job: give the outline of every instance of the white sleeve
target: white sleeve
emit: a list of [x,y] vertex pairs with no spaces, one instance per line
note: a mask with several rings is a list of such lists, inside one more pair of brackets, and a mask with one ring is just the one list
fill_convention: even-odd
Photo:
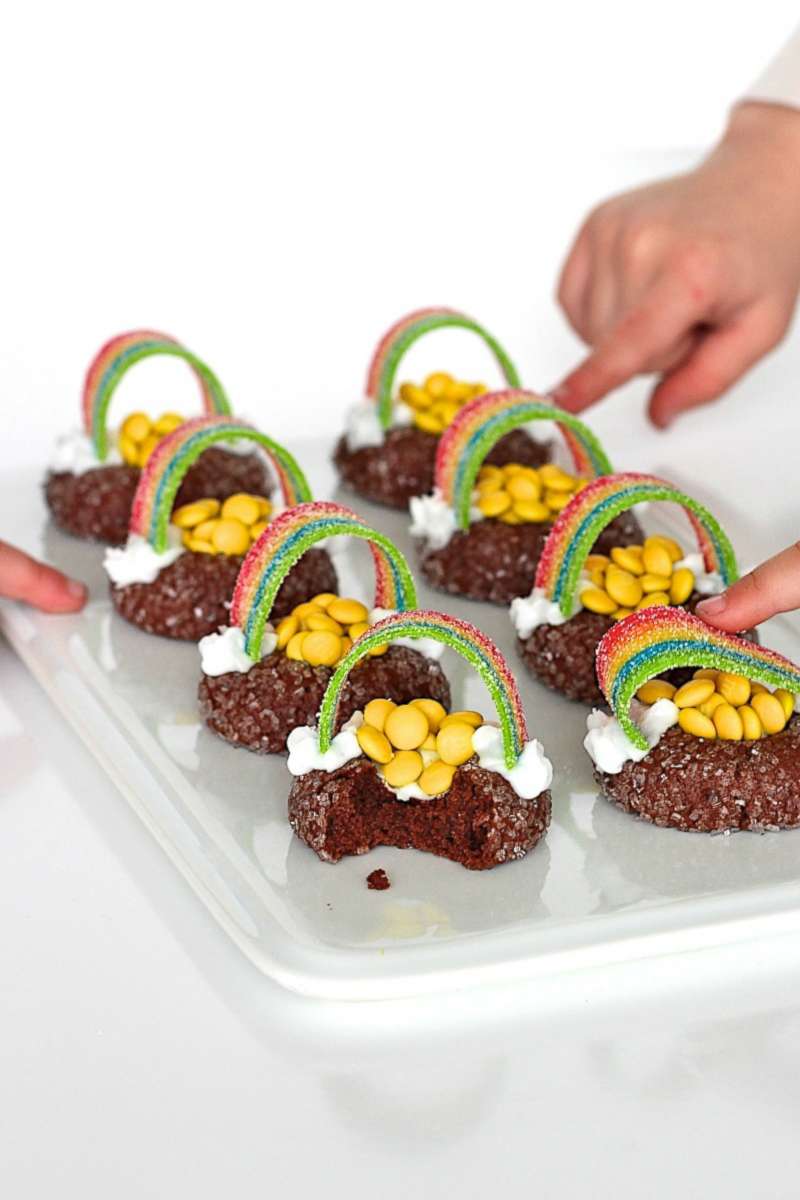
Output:
[[755,100],[781,104],[800,108],[800,29],[798,29],[745,94],[742,100]]

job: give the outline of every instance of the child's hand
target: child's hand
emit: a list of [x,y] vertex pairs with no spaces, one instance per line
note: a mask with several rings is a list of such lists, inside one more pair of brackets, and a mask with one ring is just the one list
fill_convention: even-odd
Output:
[[571,249],[560,279],[559,300],[574,329],[594,351],[553,393],[554,400],[571,412],[580,412],[635,375],[654,372],[662,376],[650,398],[649,415],[655,424],[665,428],[680,412],[717,398],[783,337],[791,319],[800,283],[800,112],[779,105],[747,103],[735,108],[726,136],[707,160],[692,172],[613,198],[590,214]]
[[750,628],[776,614],[800,608],[800,543],[796,543],[757,567],[734,584],[723,594],[700,602],[696,608],[696,614],[708,623],[726,631],[737,632]]
[[57,613],[79,611],[86,603],[87,593],[84,585],[67,577],[57,570],[30,557],[21,551],[0,540],[0,596],[23,601],[46,612]]

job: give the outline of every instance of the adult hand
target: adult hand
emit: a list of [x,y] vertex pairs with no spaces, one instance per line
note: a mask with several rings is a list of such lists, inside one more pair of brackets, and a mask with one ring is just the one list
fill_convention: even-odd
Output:
[[696,614],[708,623],[726,631],[735,632],[750,628],[776,614],[800,608],[800,543],[795,543],[745,575],[722,594],[702,601],[696,606]]
[[87,590],[83,584],[69,578],[56,569],[38,561],[5,542],[0,541],[0,596],[23,601],[45,612],[58,613],[79,611],[84,605],[87,597]]

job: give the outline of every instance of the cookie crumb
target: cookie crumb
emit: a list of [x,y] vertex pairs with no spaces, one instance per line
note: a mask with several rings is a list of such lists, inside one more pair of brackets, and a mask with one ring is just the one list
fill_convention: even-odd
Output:
[[379,868],[371,872],[367,877],[367,885],[370,890],[385,890],[390,888],[391,884],[389,879],[384,870]]

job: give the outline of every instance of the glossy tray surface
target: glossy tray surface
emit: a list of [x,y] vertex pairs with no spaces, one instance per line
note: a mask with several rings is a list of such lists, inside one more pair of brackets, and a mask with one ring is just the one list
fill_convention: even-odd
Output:
[[[102,550],[58,534],[46,517],[38,480],[29,471],[7,476],[0,486],[0,501],[16,510],[20,543],[87,580],[93,599],[80,616],[53,619],[12,605],[0,606],[2,627],[27,664],[81,735],[153,834],[235,942],[261,970],[286,986],[313,995],[355,999],[397,996],[529,975],[755,937],[766,931],[800,925],[800,832],[710,837],[657,829],[617,811],[597,795],[589,760],[582,747],[586,710],[540,688],[519,664],[518,674],[531,732],[542,741],[555,767],[553,824],[545,840],[526,859],[481,874],[421,853],[381,849],[333,866],[324,864],[292,835],[285,816],[290,779],[283,758],[257,756],[228,747],[199,724],[195,700],[200,665],[196,647],[149,637],[121,621],[111,609],[101,564]],[[335,495],[397,540],[414,563],[404,517],[337,491],[326,445],[308,440],[292,446],[320,496]],[[518,662],[506,610],[438,596],[420,584],[420,601],[470,619],[496,639],[513,664]],[[336,552],[343,589],[370,600],[371,566],[365,546],[346,544]],[[452,682],[454,706],[490,709],[487,695],[463,663],[448,653],[442,662]],[[800,636],[791,621],[778,619],[765,628],[765,640],[795,659],[800,658]],[[368,891],[365,877],[376,867],[385,868],[393,886],[386,892]],[[679,529],[651,510],[643,519],[649,528]]]

